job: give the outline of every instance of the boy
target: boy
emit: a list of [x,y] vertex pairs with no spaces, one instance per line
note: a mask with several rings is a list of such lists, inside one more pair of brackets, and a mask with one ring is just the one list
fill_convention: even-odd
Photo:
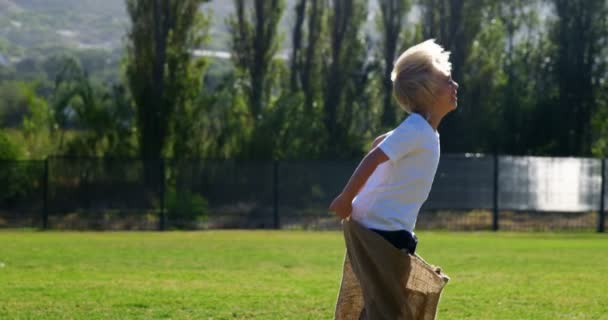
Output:
[[[410,114],[397,128],[376,138],[371,150],[363,159],[340,194],[334,199],[329,208],[344,220],[350,216],[355,222],[379,235],[395,247],[414,255],[417,240],[413,232],[420,207],[428,197],[438,164],[440,153],[439,135],[437,129],[444,116],[456,108],[458,84],[451,79],[451,65],[448,52],[432,40],[428,40],[405,51],[396,61],[391,77],[393,84],[393,93],[400,107]],[[372,286],[375,292],[382,292],[382,283],[362,284],[365,299],[366,286]],[[382,315],[370,313],[370,301],[365,301],[365,307],[368,318],[375,319]],[[398,310],[401,306],[393,306]]]

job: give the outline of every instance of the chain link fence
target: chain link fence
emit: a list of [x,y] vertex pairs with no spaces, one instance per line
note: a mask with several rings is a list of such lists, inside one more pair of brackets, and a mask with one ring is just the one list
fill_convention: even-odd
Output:
[[[176,160],[170,159],[152,160],[89,158],[50,158],[43,161],[0,161],[0,227],[21,227],[65,229],[128,230],[246,228],[319,229],[339,229],[339,220],[327,211],[327,206],[348,180],[359,161],[303,161]],[[418,218],[417,229],[479,230],[594,230],[604,232],[606,225],[604,216],[605,184],[605,160],[584,158],[517,157],[461,154],[442,156],[431,193]]]

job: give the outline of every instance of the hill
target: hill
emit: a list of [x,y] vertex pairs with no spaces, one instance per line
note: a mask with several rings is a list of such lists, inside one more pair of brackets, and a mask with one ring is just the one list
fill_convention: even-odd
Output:
[[[66,47],[74,49],[94,49],[114,50],[123,47],[124,37],[129,24],[124,0],[14,0],[0,0],[0,52],[11,61],[17,61],[28,57],[43,48],[54,47]],[[211,40],[206,49],[223,51],[228,50],[228,43],[229,35],[225,23],[227,18],[233,10],[233,2],[224,0],[214,0],[201,6],[201,10],[212,11]],[[280,26],[281,31],[284,35],[283,48],[289,47],[289,34],[293,19],[291,17],[296,0],[286,0],[287,7]],[[375,10],[375,0],[370,5],[371,10]]]

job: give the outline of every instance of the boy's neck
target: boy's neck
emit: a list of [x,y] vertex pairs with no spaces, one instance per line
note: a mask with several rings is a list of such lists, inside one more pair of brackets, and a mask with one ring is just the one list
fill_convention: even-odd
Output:
[[435,131],[437,131],[439,125],[444,115],[441,115],[433,114],[429,112],[419,112],[418,114],[424,118],[434,130]]

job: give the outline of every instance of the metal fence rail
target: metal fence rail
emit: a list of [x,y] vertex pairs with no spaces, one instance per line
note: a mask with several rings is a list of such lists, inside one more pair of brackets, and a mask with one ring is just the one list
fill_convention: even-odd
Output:
[[[183,228],[190,229],[225,228],[339,228],[339,221],[325,210],[331,200],[339,192],[354,170],[359,161],[274,161],[155,160],[88,158],[51,158],[41,161],[0,161],[0,227],[24,227],[66,229],[117,229],[142,230]],[[604,232],[606,225],[604,212],[605,194],[605,160],[584,158],[520,157],[464,154],[442,156],[429,199],[422,208],[417,224],[418,229],[481,230],[593,230]]]

